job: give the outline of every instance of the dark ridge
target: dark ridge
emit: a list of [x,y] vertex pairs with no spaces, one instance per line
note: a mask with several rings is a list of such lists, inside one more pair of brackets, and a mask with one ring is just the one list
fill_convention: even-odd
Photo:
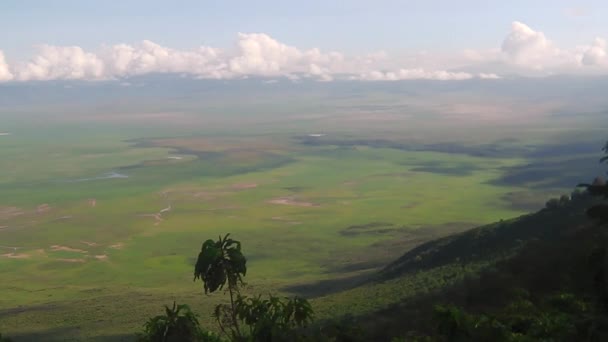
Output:
[[580,195],[559,207],[550,209],[543,209],[533,214],[525,215],[518,218],[499,222],[469,230],[465,232],[431,241],[423,244],[411,250],[382,270],[378,275],[377,280],[386,280],[398,277],[408,273],[432,268],[454,263],[463,263],[504,258],[514,254],[520,248],[529,242],[541,239],[545,241],[551,241],[564,232],[589,223],[585,210],[598,201],[588,195]]

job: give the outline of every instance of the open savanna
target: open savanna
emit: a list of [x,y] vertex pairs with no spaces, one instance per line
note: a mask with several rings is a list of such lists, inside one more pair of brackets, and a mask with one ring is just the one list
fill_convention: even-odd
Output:
[[[228,232],[241,241],[248,260],[247,291],[292,293],[319,297],[354,283],[423,241],[503,218],[511,218],[541,206],[548,196],[573,187],[565,176],[579,177],[579,158],[595,159],[593,154],[537,148],[484,131],[491,139],[472,144],[469,135],[463,135],[459,144],[436,144],[437,139],[450,133],[447,128],[425,138],[419,130],[375,122],[346,125],[339,117],[319,123],[293,119],[290,123],[243,126],[243,122],[223,123],[224,129],[179,118],[182,125],[172,124],[173,115],[128,121],[88,118],[73,125],[64,120],[42,127],[31,124],[14,124],[6,129],[12,133],[0,137],[2,168],[0,175],[0,330],[3,334],[35,340],[44,334],[45,339],[111,339],[135,334],[147,318],[174,300],[191,305],[201,316],[202,323],[209,325],[212,305],[225,299],[219,294],[205,297],[200,283],[192,283],[193,263],[203,241]],[[319,301],[320,314],[330,316],[332,310]],[[555,165],[568,166],[557,173],[550,174]],[[327,301],[336,306],[346,295]],[[529,132],[528,143],[540,137]],[[369,125],[364,135],[353,133]],[[589,165],[580,161],[582,170]]]

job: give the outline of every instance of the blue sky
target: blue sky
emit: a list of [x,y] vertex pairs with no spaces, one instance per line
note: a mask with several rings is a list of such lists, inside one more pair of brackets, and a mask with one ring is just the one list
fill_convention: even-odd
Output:
[[349,55],[359,55],[382,50],[392,55],[418,53],[422,51],[441,52],[459,52],[465,49],[484,51],[499,48],[515,22],[520,22],[543,34],[553,43],[561,48],[573,49],[582,45],[590,46],[596,37],[608,38],[608,1],[530,0],[526,1],[438,0],[415,1],[379,0],[372,1],[354,0],[343,1],[333,0],[284,1],[274,0],[238,1],[228,0],[206,1],[143,1],[39,0],[2,0],[0,14],[0,49],[11,64],[26,61],[36,55],[38,46],[42,44],[53,46],[78,46],[87,52],[120,43],[135,44],[148,40],[165,47],[183,50],[193,49],[202,45],[216,48],[229,49],[235,46],[238,33],[263,33],[279,42],[305,50],[317,47],[324,51],[337,51]]
[[200,45],[229,46],[237,32],[263,32],[281,41],[298,46],[357,52],[379,50],[397,50],[477,48],[494,47],[502,37],[512,21],[522,21],[567,45],[573,45],[596,36],[608,36],[608,1],[560,1],[550,0],[506,1],[428,0],[424,1],[390,0],[363,1],[359,0],[337,1],[328,0],[286,1],[274,0],[238,1],[228,0],[206,1],[143,1],[39,0],[3,0],[0,15],[0,46],[7,54],[22,53],[36,44],[73,45],[92,48],[100,44],[129,43],[147,39],[177,48],[186,48]]

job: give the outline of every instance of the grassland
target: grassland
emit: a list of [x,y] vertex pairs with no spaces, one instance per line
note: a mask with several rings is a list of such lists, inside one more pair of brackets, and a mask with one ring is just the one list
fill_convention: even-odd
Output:
[[[396,258],[406,250],[429,239],[520,214],[541,207],[548,196],[569,190],[562,177],[579,177],[588,164],[577,167],[576,158],[595,158],[594,154],[565,151],[544,157],[534,157],[541,149],[534,143],[560,132],[536,126],[525,132],[515,128],[492,131],[480,127],[477,141],[471,141],[470,134],[454,135],[449,126],[425,130],[400,121],[396,126],[385,117],[361,122],[359,115],[277,120],[207,122],[205,118],[169,114],[146,117],[56,117],[44,126],[11,120],[10,135],[0,136],[2,168],[0,175],[0,332],[35,340],[42,334],[60,339],[114,339],[136,333],[145,319],[173,300],[190,303],[199,313],[206,313],[222,296],[204,297],[199,284],[192,283],[192,262],[203,240],[229,232],[242,241],[249,260],[248,284],[257,292],[274,291],[320,296],[334,291],[333,280],[345,287]],[[320,316],[344,312],[347,302],[339,294],[320,303]],[[569,166],[566,173],[551,174],[545,171],[556,163]],[[416,291],[417,278],[402,286]],[[420,281],[427,282],[434,274],[419,274]]]

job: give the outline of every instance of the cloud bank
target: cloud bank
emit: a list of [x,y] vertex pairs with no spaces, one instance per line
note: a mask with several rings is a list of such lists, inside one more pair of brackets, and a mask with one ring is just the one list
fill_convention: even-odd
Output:
[[13,77],[12,73],[10,72],[8,64],[6,62],[4,54],[1,49],[0,52],[0,81],[8,81],[12,79]]
[[95,51],[87,51],[77,46],[60,46],[42,45],[37,48],[37,54],[26,61],[9,64],[0,49],[0,82],[15,81],[72,80],[101,80],[118,79],[153,73],[175,73],[210,79],[230,79],[252,77],[286,77],[292,79],[308,78],[323,81],[342,79],[369,81],[391,81],[421,79],[452,81],[472,79],[498,79],[504,74],[543,75],[566,73],[608,73],[607,43],[603,38],[597,38],[589,44],[568,49],[560,48],[544,34],[521,22],[513,22],[501,44],[496,49],[484,50],[469,49],[450,54],[424,52],[407,56],[391,56],[384,52],[376,52],[361,56],[350,56],[334,51],[322,51],[316,48],[306,50],[280,42],[265,33],[238,33],[233,49],[225,49],[203,46],[190,50],[177,50],[145,40],[137,44],[121,44],[102,47]]

